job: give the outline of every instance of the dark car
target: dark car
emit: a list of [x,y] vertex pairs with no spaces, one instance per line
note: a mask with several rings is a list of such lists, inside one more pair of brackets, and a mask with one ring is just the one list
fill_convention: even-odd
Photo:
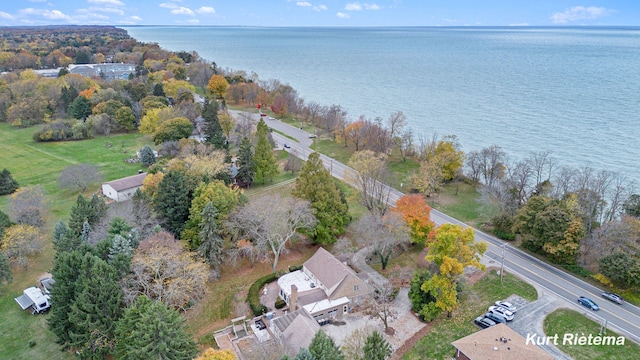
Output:
[[485,316],[480,316],[475,319],[474,322],[476,325],[483,329],[496,325],[497,324],[493,321],[484,317]]
[[508,320],[502,316],[498,314],[490,312],[488,312],[483,316],[486,318],[490,320],[491,320],[497,324],[498,323],[504,323]]
[[604,292],[600,295],[603,297],[613,302],[621,305],[624,301],[622,297],[614,293],[608,292]]
[[578,301],[578,303],[590,309],[595,311],[599,310],[599,306],[592,300],[586,297],[580,297],[577,301]]
[[265,113],[260,113],[261,118],[263,116],[267,116],[267,114]]

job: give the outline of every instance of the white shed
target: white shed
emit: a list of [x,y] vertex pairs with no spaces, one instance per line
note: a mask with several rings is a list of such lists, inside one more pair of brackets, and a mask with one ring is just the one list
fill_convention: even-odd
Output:
[[133,196],[137,189],[141,188],[147,173],[141,173],[136,175],[107,182],[102,184],[102,193],[109,198],[119,202],[127,200]]

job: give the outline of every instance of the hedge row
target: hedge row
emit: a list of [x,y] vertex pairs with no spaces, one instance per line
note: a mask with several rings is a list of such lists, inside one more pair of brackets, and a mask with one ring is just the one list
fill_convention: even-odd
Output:
[[261,304],[259,296],[260,294],[260,289],[266,284],[270,283],[274,281],[278,278],[276,274],[272,273],[259,279],[251,285],[248,294],[248,301],[251,308],[255,316],[259,316],[267,312],[267,307]]

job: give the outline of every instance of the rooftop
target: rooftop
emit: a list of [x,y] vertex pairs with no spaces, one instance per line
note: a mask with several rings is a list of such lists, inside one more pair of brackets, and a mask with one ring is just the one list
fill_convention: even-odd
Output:
[[342,297],[335,300],[326,299],[313,303],[303,306],[304,310],[311,314],[315,314],[326,310],[332,308],[339,306],[345,305],[349,303],[349,299],[346,297]]
[[142,186],[144,180],[147,174],[148,173],[143,173],[135,175],[115,180],[104,183],[110,185],[113,189],[117,191],[121,191],[133,188]]
[[299,270],[286,274],[282,276],[278,279],[278,284],[281,289],[290,297],[291,291],[291,285],[296,285],[298,289],[298,293],[300,294],[306,291],[317,288],[317,284],[315,284],[302,270]]
[[320,282],[328,289],[332,289],[337,285],[348,275],[356,276],[356,272],[339,260],[333,255],[323,248],[321,246],[312,257],[304,263],[304,267],[306,268],[317,277]]

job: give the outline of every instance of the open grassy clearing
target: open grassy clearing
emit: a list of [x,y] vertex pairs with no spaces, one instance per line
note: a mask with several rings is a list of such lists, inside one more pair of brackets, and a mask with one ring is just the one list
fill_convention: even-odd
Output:
[[435,359],[449,359],[455,356],[455,348],[449,343],[480,330],[473,322],[473,319],[485,311],[488,306],[498,299],[503,299],[513,294],[517,294],[530,301],[537,299],[537,292],[532,286],[510,274],[505,272],[502,285],[500,281],[500,276],[492,269],[487,275],[463,292],[461,306],[453,314],[452,318],[447,318],[445,314],[433,321],[433,327],[426,336],[419,340],[414,347],[405,354],[403,359],[410,360]]
[[[621,360],[632,359],[637,359],[640,354],[640,346],[626,339],[624,345],[575,345],[563,344],[562,337],[566,334],[575,334],[588,336],[590,334],[597,336],[600,330],[600,325],[584,316],[578,312],[567,309],[559,309],[547,315],[544,321],[544,331],[549,337],[558,334],[558,343],[557,347],[570,356],[577,360],[588,359],[617,359]],[[605,336],[612,336],[619,337],[617,333],[607,330]]]
[[440,192],[429,198],[427,198],[429,205],[438,210],[475,227],[489,221],[496,210],[484,205],[480,201],[480,194],[475,186],[467,184],[463,182],[453,182],[445,185]]

